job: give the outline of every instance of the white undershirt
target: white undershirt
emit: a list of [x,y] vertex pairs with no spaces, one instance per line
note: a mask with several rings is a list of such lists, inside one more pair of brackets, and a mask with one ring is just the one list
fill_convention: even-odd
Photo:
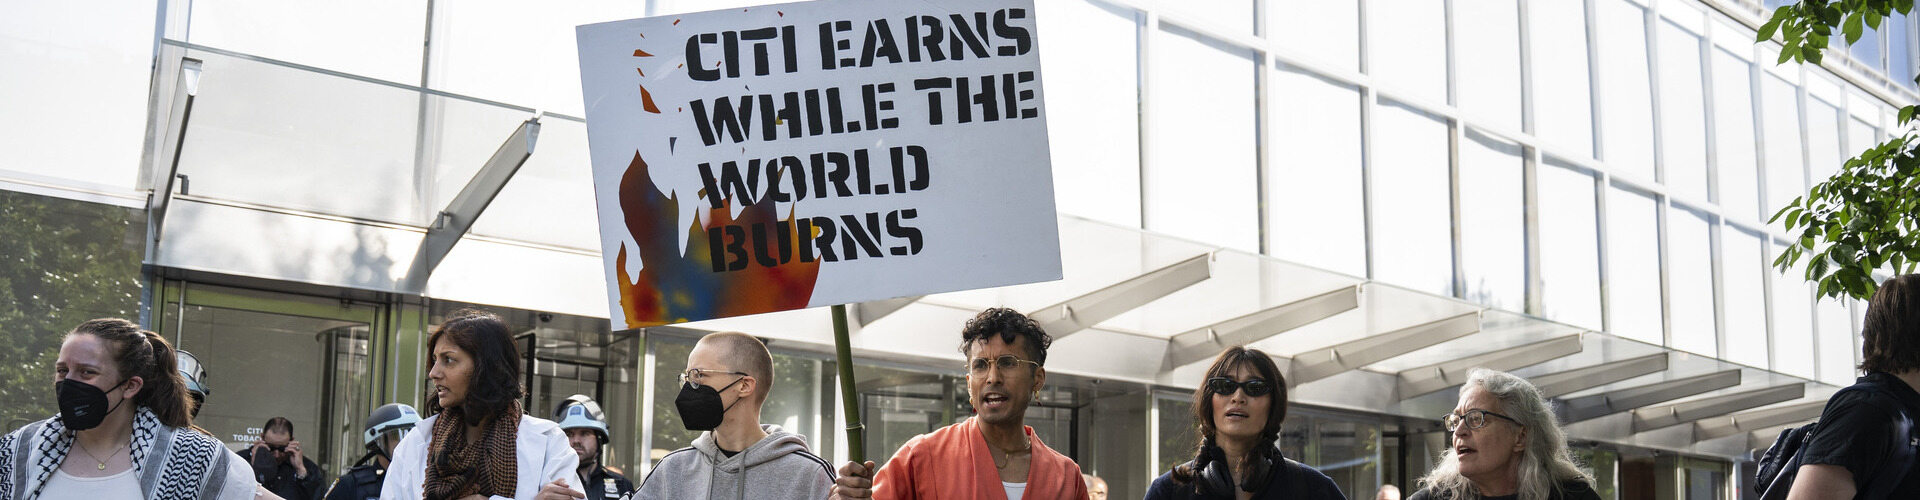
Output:
[[85,478],[73,476],[62,470],[57,470],[44,486],[40,494],[40,498],[90,498],[113,499],[137,499],[143,496],[133,467],[129,467],[124,471],[110,476]]
[[1010,500],[1021,500],[1028,483],[1003,482],[1002,483],[1005,490],[1006,497]]

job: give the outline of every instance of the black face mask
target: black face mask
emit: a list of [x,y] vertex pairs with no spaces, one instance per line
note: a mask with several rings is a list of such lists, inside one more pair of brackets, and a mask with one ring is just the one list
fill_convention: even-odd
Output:
[[731,405],[723,406],[720,391],[729,388],[745,378],[741,377],[718,390],[704,385],[694,384],[683,384],[680,392],[675,401],[676,409],[681,418],[686,429],[697,431],[709,431],[718,427],[723,421],[725,412],[730,409]]
[[[119,402],[109,407],[107,393],[93,385],[73,379],[63,379],[56,384],[56,391],[63,425],[69,429],[77,431],[91,429],[98,426],[108,414],[117,409]],[[109,390],[117,389],[128,381],[124,380]],[[126,402],[124,397],[120,403]]]

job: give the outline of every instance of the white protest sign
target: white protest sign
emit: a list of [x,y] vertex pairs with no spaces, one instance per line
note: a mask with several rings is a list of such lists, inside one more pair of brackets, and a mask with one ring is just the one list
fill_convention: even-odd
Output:
[[1032,0],[887,1],[883,0],[825,0],[584,25],[577,30],[591,156],[614,327],[620,329],[860,301],[1060,279],[1061,269]]

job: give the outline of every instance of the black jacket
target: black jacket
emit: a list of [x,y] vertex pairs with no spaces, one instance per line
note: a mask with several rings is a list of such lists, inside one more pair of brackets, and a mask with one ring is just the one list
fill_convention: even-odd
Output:
[[[1303,500],[1342,500],[1346,499],[1335,482],[1323,473],[1298,462],[1284,457],[1276,445],[1271,456],[1280,464],[1277,470],[1268,476],[1266,484],[1258,487],[1252,498],[1256,500],[1268,499]],[[1197,494],[1195,485],[1190,482],[1181,482],[1172,477],[1172,470],[1154,479],[1145,496],[1145,500],[1170,500],[1211,499],[1217,496]],[[1220,495],[1216,497],[1231,500],[1232,496]],[[1183,466],[1192,467],[1195,462],[1189,462]]]
[[318,465],[309,459],[302,458],[307,474],[306,478],[296,478],[296,467],[290,462],[271,464],[255,463],[252,459],[253,448],[247,448],[237,453],[252,466],[257,482],[271,492],[287,500],[318,500],[322,498],[325,474]]

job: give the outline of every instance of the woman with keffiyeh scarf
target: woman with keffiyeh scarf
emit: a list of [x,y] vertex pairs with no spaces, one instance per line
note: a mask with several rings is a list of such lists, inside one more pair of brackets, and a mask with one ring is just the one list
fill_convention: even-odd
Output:
[[428,338],[429,394],[427,409],[432,416],[415,425],[430,432],[411,432],[396,447],[380,497],[384,500],[468,500],[498,498],[525,500],[567,500],[585,497],[579,485],[568,485],[579,460],[556,423],[522,414],[519,355],[506,323],[494,314],[473,310],[460,310],[450,315]]
[[140,498],[156,500],[253,500],[257,488],[249,467],[213,436],[191,425],[191,401],[177,367],[175,350],[165,339],[124,319],[93,319],[78,326],[64,338],[55,366],[55,390],[60,401],[61,415],[28,425],[0,438],[0,500],[87,498]]

